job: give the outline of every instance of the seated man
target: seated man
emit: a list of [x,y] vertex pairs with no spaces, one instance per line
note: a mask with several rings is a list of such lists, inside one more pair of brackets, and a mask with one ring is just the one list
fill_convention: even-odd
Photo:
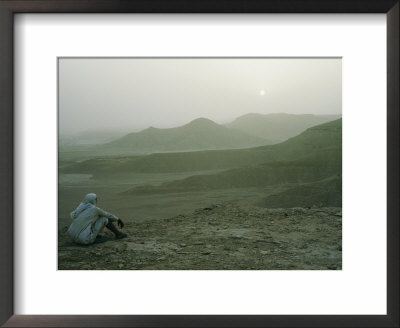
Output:
[[112,223],[116,221],[121,229],[124,225],[121,219],[112,214],[105,211],[96,206],[97,200],[97,196],[93,193],[89,193],[74,211],[72,211],[70,215],[73,221],[68,230],[68,233],[76,243],[88,245],[94,243],[104,242],[109,239],[105,236],[99,236],[99,234],[105,226],[114,233],[117,239],[125,238],[127,235],[119,231]]

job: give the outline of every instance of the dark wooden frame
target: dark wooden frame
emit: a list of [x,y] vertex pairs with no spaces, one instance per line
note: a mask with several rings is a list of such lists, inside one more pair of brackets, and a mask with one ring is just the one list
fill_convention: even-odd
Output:
[[[203,326],[210,327],[399,327],[399,152],[399,0],[24,0],[0,0],[0,195],[1,212],[0,225],[0,323],[6,327],[197,327]],[[13,205],[13,149],[13,18],[15,13],[385,13],[387,17],[387,186],[387,315],[373,315],[365,316],[351,315],[345,316],[335,315],[272,316],[268,315],[244,316],[185,316],[174,315],[166,316],[142,316],[138,315],[126,316],[36,315],[14,315],[13,306]]]

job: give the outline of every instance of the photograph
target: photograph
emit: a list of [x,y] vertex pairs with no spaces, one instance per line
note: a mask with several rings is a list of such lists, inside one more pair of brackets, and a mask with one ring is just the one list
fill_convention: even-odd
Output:
[[342,59],[337,57],[59,57],[57,61],[58,113],[58,270],[342,270]]

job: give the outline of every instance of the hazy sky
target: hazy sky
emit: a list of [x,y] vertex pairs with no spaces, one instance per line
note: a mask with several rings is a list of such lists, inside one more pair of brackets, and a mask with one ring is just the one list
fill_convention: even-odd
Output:
[[59,131],[62,136],[86,131],[103,129],[112,130],[136,131],[150,126],[159,127],[172,127],[184,124],[198,117],[205,117],[220,123],[226,123],[246,113],[340,114],[342,98],[341,91],[341,59],[173,59],[66,59],[59,59]]

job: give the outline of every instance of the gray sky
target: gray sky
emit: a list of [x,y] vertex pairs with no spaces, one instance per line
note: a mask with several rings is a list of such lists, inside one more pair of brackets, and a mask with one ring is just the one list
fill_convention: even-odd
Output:
[[59,131],[62,136],[86,131],[107,129],[112,130],[137,131],[151,126],[158,127],[172,127],[184,124],[198,117],[206,117],[218,123],[227,123],[239,116],[249,113],[341,114],[342,91],[341,59],[193,59],[133,59],[85,59],[65,58],[59,60]]

